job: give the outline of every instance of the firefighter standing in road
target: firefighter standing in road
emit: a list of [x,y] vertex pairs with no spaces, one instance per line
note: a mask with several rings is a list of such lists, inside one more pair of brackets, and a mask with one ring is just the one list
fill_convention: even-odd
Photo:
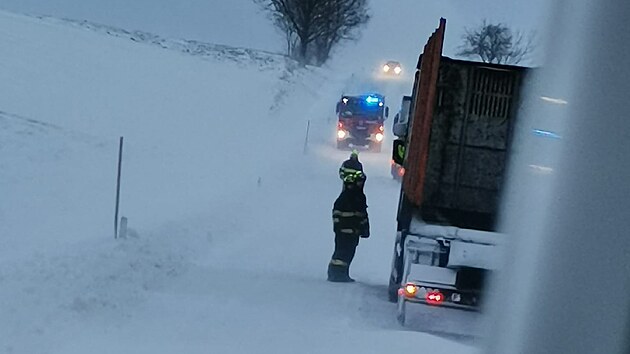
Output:
[[[363,167],[361,163],[358,158],[358,152],[356,149],[351,152],[350,158],[343,162],[339,170],[339,174],[341,179],[345,181],[345,179],[349,178],[353,178],[354,174],[358,171],[363,172]],[[345,182],[344,185],[345,187]]]
[[346,170],[341,178],[344,180],[344,187],[341,193],[334,203],[333,214],[332,213],[335,238],[335,249],[331,260],[328,267],[328,280],[334,282],[353,282],[354,280],[349,275],[349,267],[354,257],[360,238],[367,238],[370,236],[366,197],[363,191],[363,187],[365,180],[365,174],[360,170],[350,171]]

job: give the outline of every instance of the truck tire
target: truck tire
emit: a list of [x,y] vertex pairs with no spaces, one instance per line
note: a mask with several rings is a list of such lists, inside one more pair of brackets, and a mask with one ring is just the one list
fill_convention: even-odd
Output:
[[394,246],[388,287],[388,300],[394,303],[398,301],[398,291],[401,285],[401,271],[400,266],[402,263],[401,257],[398,255],[397,250],[400,244],[400,240],[397,239]]
[[370,149],[371,151],[376,153],[380,153],[382,149],[382,144],[380,143],[371,143],[370,145]]
[[406,300],[401,296],[397,298],[397,320],[400,324],[400,325],[404,327],[406,323]]
[[337,141],[337,149],[342,150],[346,149],[348,148],[348,144],[344,141]]
[[399,284],[395,282],[395,281],[392,276],[390,276],[388,290],[388,298],[389,302],[396,303],[398,300],[398,294]]

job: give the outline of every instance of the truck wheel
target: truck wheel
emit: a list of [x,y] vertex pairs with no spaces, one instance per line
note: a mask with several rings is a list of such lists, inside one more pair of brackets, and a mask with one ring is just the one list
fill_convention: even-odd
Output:
[[392,256],[392,265],[389,276],[389,284],[387,288],[387,298],[390,302],[394,302],[398,301],[398,289],[400,288],[400,284],[401,280],[397,279],[400,275],[400,273],[398,269],[400,261],[396,250],[399,244],[398,239],[394,244],[394,252]]
[[404,327],[405,326],[406,318],[406,302],[403,297],[404,296],[398,296],[397,317],[398,322]]
[[381,151],[381,143],[372,143],[370,147],[372,152],[380,153]]
[[342,149],[347,149],[348,145],[345,141],[337,141],[337,149],[344,150]]
[[390,276],[388,290],[388,300],[393,303],[396,303],[398,300],[398,293],[399,285],[394,281],[393,277]]

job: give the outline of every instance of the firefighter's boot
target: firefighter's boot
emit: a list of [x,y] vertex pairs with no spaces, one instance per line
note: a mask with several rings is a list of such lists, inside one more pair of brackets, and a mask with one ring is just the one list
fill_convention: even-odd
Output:
[[354,279],[350,278],[348,274],[349,270],[349,267],[347,263],[343,261],[337,259],[333,259],[329,264],[328,269],[328,281],[335,282],[354,282]]

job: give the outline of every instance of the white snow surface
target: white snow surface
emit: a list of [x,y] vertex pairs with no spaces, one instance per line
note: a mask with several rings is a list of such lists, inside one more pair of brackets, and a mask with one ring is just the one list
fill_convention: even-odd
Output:
[[[395,305],[385,301],[394,236],[398,186],[389,176],[389,152],[361,155],[369,177],[366,188],[372,227],[372,238],[361,242],[351,270],[357,284],[331,284],[324,280],[333,245],[331,206],[341,187],[336,170],[348,153],[335,150],[332,146],[334,102],[347,84],[347,74],[307,69],[293,72],[280,62],[261,62],[256,59],[227,60],[211,55],[198,56],[55,21],[0,12],[0,187],[0,353],[339,353],[343,352],[376,353],[423,351],[434,353],[473,353],[474,347],[429,334],[401,329],[395,321]],[[130,238],[113,240],[113,226],[118,138],[125,136],[120,214],[129,218]],[[310,121],[308,146],[304,154],[306,122]],[[389,100],[394,111],[400,99]]]

